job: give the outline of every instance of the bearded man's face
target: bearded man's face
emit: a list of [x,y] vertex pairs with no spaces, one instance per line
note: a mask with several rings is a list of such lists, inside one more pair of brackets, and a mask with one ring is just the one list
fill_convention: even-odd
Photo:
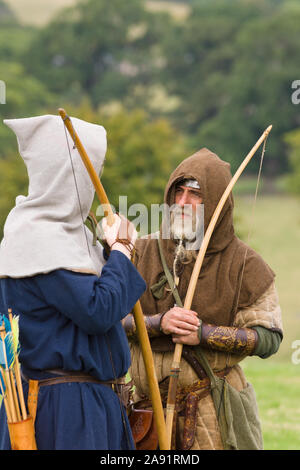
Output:
[[200,209],[202,202],[201,194],[199,189],[185,186],[180,184],[176,186],[175,193],[175,207],[172,211],[170,220],[171,226],[171,234],[172,238],[177,239],[191,241],[195,240],[201,217],[199,208]]

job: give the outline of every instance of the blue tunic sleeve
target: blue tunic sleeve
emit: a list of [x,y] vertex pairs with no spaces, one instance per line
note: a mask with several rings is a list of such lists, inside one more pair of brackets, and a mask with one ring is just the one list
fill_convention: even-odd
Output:
[[144,281],[128,258],[117,250],[113,250],[106,264],[103,269],[100,277],[60,270],[54,272],[47,275],[40,275],[35,277],[35,282],[48,303],[57,309],[76,324],[82,330],[88,334],[93,335],[104,334],[114,325],[128,314],[144,291],[146,286]]

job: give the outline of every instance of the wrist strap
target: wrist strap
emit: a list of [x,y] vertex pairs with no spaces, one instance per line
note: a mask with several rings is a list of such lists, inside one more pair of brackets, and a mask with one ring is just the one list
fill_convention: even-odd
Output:
[[123,239],[117,238],[112,244],[110,247],[111,248],[117,243],[119,243],[125,246],[128,251],[129,251],[130,255],[132,255],[134,250],[134,245],[127,239]]

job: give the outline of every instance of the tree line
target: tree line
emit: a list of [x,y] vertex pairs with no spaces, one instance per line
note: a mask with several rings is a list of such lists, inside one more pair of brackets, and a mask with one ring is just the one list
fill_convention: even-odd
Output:
[[[63,10],[46,26],[37,28],[20,24],[5,2],[0,0],[0,79],[6,83],[6,104],[0,106],[1,118],[15,118],[47,113],[57,113],[57,107],[64,107],[78,117],[90,119],[107,126],[109,149],[103,177],[107,185],[112,188],[112,198],[116,203],[118,191],[123,191],[135,202],[160,202],[169,173],[180,160],[202,147],[208,147],[230,163],[234,171],[253,144],[269,124],[274,124],[268,143],[264,172],[270,179],[288,174],[287,185],[291,190],[300,192],[300,107],[292,101],[292,82],[299,78],[299,60],[300,6],[297,0],[194,0],[183,2],[189,6],[189,15],[182,20],[166,12],[148,10],[146,0],[109,0],[81,0],[74,6]],[[23,165],[17,158],[15,138],[9,129],[0,123],[0,225],[17,192],[25,192],[27,183]],[[249,173],[257,171],[258,159],[254,159],[249,168]]]

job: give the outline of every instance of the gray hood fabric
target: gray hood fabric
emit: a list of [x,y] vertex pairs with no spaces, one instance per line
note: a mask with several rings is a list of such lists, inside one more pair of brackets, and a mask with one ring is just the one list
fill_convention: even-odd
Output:
[[[4,237],[0,246],[0,277],[20,278],[62,269],[99,275],[105,262],[101,244],[92,245],[93,237],[89,229],[83,224],[89,213],[93,200],[95,191],[89,176],[68,132],[65,132],[64,124],[60,116],[44,115],[44,116],[7,120],[3,121],[16,135],[20,154],[26,166],[29,179],[28,196],[17,196],[15,206],[10,212],[4,225]],[[76,118],[71,118],[74,127],[97,173],[101,172],[104,162],[107,147],[106,132],[102,126],[92,124]]]

